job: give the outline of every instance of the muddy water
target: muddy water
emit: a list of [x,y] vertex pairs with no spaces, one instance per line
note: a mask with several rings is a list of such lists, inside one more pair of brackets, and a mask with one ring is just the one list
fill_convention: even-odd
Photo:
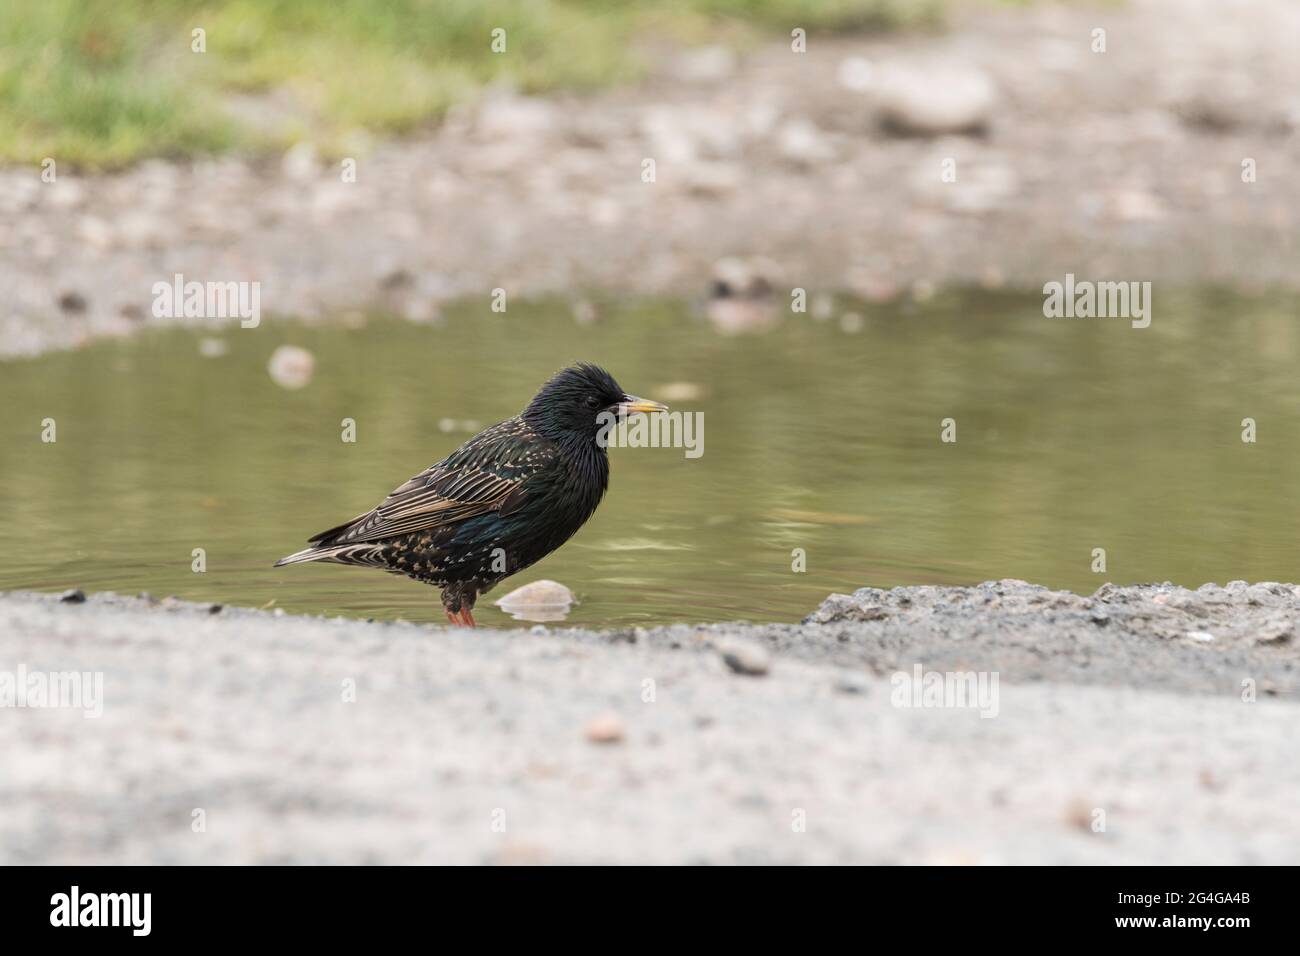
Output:
[[[627,390],[704,416],[702,455],[679,448],[614,448],[610,493],[592,521],[564,548],[480,601],[481,623],[512,623],[489,603],[514,585],[545,577],[567,583],[582,599],[568,620],[594,626],[713,620],[795,621],[832,590],[920,583],[965,583],[1007,576],[1089,592],[1102,583],[1300,579],[1300,387],[1296,301],[1190,292],[1158,296],[1150,328],[1135,330],[1124,320],[1043,318],[1041,298],[955,294],[922,304],[877,306],[841,302],[826,321],[794,314],[763,334],[721,336],[689,304],[599,303],[594,324],[579,324],[567,303],[514,303],[500,316],[478,303],[449,309],[441,326],[418,326],[378,317],[323,328],[268,322],[256,329],[162,331],[0,366],[0,588],[115,590],[348,616],[442,620],[434,590],[365,568],[269,566],[312,534],[369,508],[393,487],[455,447],[476,429],[514,414],[554,369],[581,358],[608,366]],[[315,375],[301,390],[285,389],[268,374],[268,358],[283,343],[314,354]],[[1255,420],[1257,442],[1241,441],[1246,417]],[[54,419],[56,442],[41,441],[44,419]],[[344,418],[355,421],[355,442],[343,442]],[[202,549],[207,570],[194,572],[194,549]]]

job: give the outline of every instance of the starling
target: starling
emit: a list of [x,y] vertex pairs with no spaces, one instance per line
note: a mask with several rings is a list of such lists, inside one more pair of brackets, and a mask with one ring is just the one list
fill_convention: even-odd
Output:
[[308,539],[311,547],[280,559],[275,566],[315,561],[375,567],[440,587],[444,611],[451,623],[474,626],[472,611],[477,598],[505,578],[534,564],[568,540],[593,514],[608,485],[608,455],[600,434],[605,423],[635,414],[665,411],[667,406],[626,394],[607,371],[593,365],[583,364],[562,370],[545,383],[521,414],[486,429],[396,489],[375,509]]

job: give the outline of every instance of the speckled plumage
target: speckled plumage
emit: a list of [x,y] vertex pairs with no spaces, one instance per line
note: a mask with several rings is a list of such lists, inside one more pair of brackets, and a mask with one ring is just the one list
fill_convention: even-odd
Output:
[[471,611],[478,596],[512,574],[530,566],[568,540],[592,515],[608,487],[608,458],[604,446],[596,441],[599,413],[616,409],[623,416],[633,404],[654,405],[625,394],[608,373],[594,366],[582,365],[562,371],[548,381],[520,415],[485,429],[444,458],[398,487],[377,508],[310,538],[310,548],[279,560],[276,566],[311,561],[368,566],[407,576],[441,588],[444,609],[452,622],[473,624]]

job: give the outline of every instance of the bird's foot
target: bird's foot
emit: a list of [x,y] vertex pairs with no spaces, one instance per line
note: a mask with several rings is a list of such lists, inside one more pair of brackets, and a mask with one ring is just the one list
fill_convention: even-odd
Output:
[[455,625],[473,628],[477,627],[469,608],[462,608],[461,610],[454,612],[444,609],[449,622]]

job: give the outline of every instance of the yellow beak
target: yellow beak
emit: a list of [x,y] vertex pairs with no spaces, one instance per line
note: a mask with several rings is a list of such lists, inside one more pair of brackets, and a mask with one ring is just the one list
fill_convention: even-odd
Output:
[[668,406],[654,401],[633,396],[625,395],[622,401],[615,405],[615,410],[621,419],[633,414],[642,413],[648,414],[668,411]]

